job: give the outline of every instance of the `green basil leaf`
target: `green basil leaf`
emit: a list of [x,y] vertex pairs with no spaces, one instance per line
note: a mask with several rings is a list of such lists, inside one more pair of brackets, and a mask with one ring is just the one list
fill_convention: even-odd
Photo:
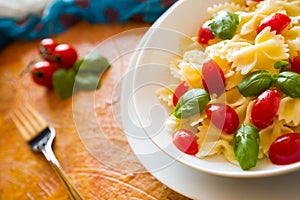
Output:
[[210,97],[208,93],[203,89],[197,88],[188,91],[182,96],[180,97],[173,113],[172,114],[177,118],[186,118],[202,112],[210,101]]
[[74,86],[75,78],[76,73],[72,70],[59,69],[54,72],[52,80],[53,82],[53,87],[56,92],[62,100],[68,99],[68,98],[72,96],[74,92],[73,91]]
[[269,89],[274,83],[274,79],[272,75],[267,71],[263,70],[258,70],[251,73],[242,80],[238,85],[238,89],[241,94],[245,97],[251,97],[258,96],[259,94],[267,89]]
[[250,125],[243,124],[237,131],[234,136],[233,141],[233,147],[235,155],[236,158],[240,165],[243,170],[247,170],[253,167],[255,167],[258,159],[259,148],[260,138],[258,133],[258,129]]
[[76,71],[84,72],[88,72],[93,73],[97,75],[99,75],[105,72],[110,66],[109,62],[108,61],[104,56],[96,54],[92,54],[88,55],[83,58],[77,60],[74,66],[74,67]]
[[277,79],[277,84],[281,92],[282,92],[293,98],[300,98],[300,76],[299,74],[294,72],[293,72],[288,71],[279,73]]
[[99,75],[98,75],[91,73],[86,73],[78,72],[75,79],[75,84],[76,90],[95,90],[99,88],[100,88],[100,79]]
[[213,33],[215,35],[222,39],[231,39],[234,35],[237,28],[239,24],[239,17],[237,14],[226,11],[221,11],[214,15],[209,26],[210,29]]

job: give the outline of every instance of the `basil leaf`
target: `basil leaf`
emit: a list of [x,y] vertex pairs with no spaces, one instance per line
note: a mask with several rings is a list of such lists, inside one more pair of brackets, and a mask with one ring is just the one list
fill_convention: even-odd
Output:
[[75,84],[76,90],[95,90],[99,88],[100,88],[100,79],[99,75],[98,75],[91,73],[83,73],[80,71],[81,72],[77,73],[75,80]]
[[221,11],[214,15],[209,26],[210,29],[213,33],[215,35],[222,39],[231,39],[234,35],[237,28],[239,24],[239,17],[237,14],[226,11]]
[[104,56],[96,54],[92,54],[88,55],[83,58],[77,60],[74,66],[74,67],[76,71],[85,72],[89,72],[99,75],[105,72],[110,66],[109,62],[108,61]]
[[186,118],[202,112],[210,101],[210,97],[208,93],[203,89],[197,88],[188,91],[182,96],[180,97],[173,113],[172,114],[177,118]]
[[62,100],[64,100],[72,96],[73,94],[73,90],[74,86],[75,78],[76,73],[72,70],[59,69],[54,72],[52,80],[53,82],[53,87],[56,92]]
[[253,167],[255,167],[258,159],[259,148],[260,138],[258,133],[258,129],[250,125],[243,124],[237,131],[234,136],[233,141],[233,147],[235,155],[236,158],[240,165],[243,170],[247,170]]
[[300,75],[294,72],[293,72],[288,71],[279,73],[277,79],[277,83],[280,90],[281,91],[289,96],[293,98],[300,98]]
[[274,82],[274,78],[273,77],[270,73],[264,70],[258,70],[251,73],[242,80],[238,85],[238,89],[241,94],[245,97],[251,97],[258,96],[259,94],[272,86]]

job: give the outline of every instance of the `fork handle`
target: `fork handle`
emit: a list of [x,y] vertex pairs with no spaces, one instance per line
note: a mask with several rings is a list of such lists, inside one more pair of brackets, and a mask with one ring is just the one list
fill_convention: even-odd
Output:
[[52,167],[59,177],[64,184],[67,189],[72,200],[83,200],[83,198],[75,187],[69,180],[61,166],[58,161],[51,147],[52,146],[46,145],[42,152],[46,158],[49,162]]

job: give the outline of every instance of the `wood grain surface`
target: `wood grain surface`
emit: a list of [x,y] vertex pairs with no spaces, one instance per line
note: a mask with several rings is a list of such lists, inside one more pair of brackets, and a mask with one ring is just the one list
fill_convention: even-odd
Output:
[[182,200],[187,198],[173,191],[158,181],[148,172],[144,168],[132,152],[120,125],[120,117],[118,101],[120,93],[120,84],[128,66],[132,51],[143,33],[149,28],[150,24],[140,23],[112,24],[102,24],[92,25],[81,21],[67,32],[52,37],[58,41],[72,44],[77,50],[81,57],[93,50],[108,53],[114,59],[112,66],[102,78],[101,83],[101,88],[95,92],[80,92],[70,99],[63,101],[53,92],[35,84],[28,73],[19,76],[29,62],[38,58],[37,47],[39,41],[22,42],[17,40],[0,51],[0,196],[0,200],[21,199],[69,199],[68,194],[55,173],[42,155],[31,151],[10,119],[10,114],[16,106],[29,103],[35,107],[47,121],[55,127],[57,134],[54,145],[54,151],[63,168],[85,199],[160,199]]

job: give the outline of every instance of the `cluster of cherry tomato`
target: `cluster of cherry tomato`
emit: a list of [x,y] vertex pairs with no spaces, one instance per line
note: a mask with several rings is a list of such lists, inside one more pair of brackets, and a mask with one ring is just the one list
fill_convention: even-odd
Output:
[[53,82],[52,78],[54,73],[57,69],[68,69],[72,68],[78,57],[77,51],[70,45],[65,43],[59,44],[54,40],[50,38],[46,38],[41,40],[38,47],[38,51],[42,59],[42,60],[34,63],[31,67],[31,74],[34,81],[38,84],[46,87],[52,90],[53,86]]

